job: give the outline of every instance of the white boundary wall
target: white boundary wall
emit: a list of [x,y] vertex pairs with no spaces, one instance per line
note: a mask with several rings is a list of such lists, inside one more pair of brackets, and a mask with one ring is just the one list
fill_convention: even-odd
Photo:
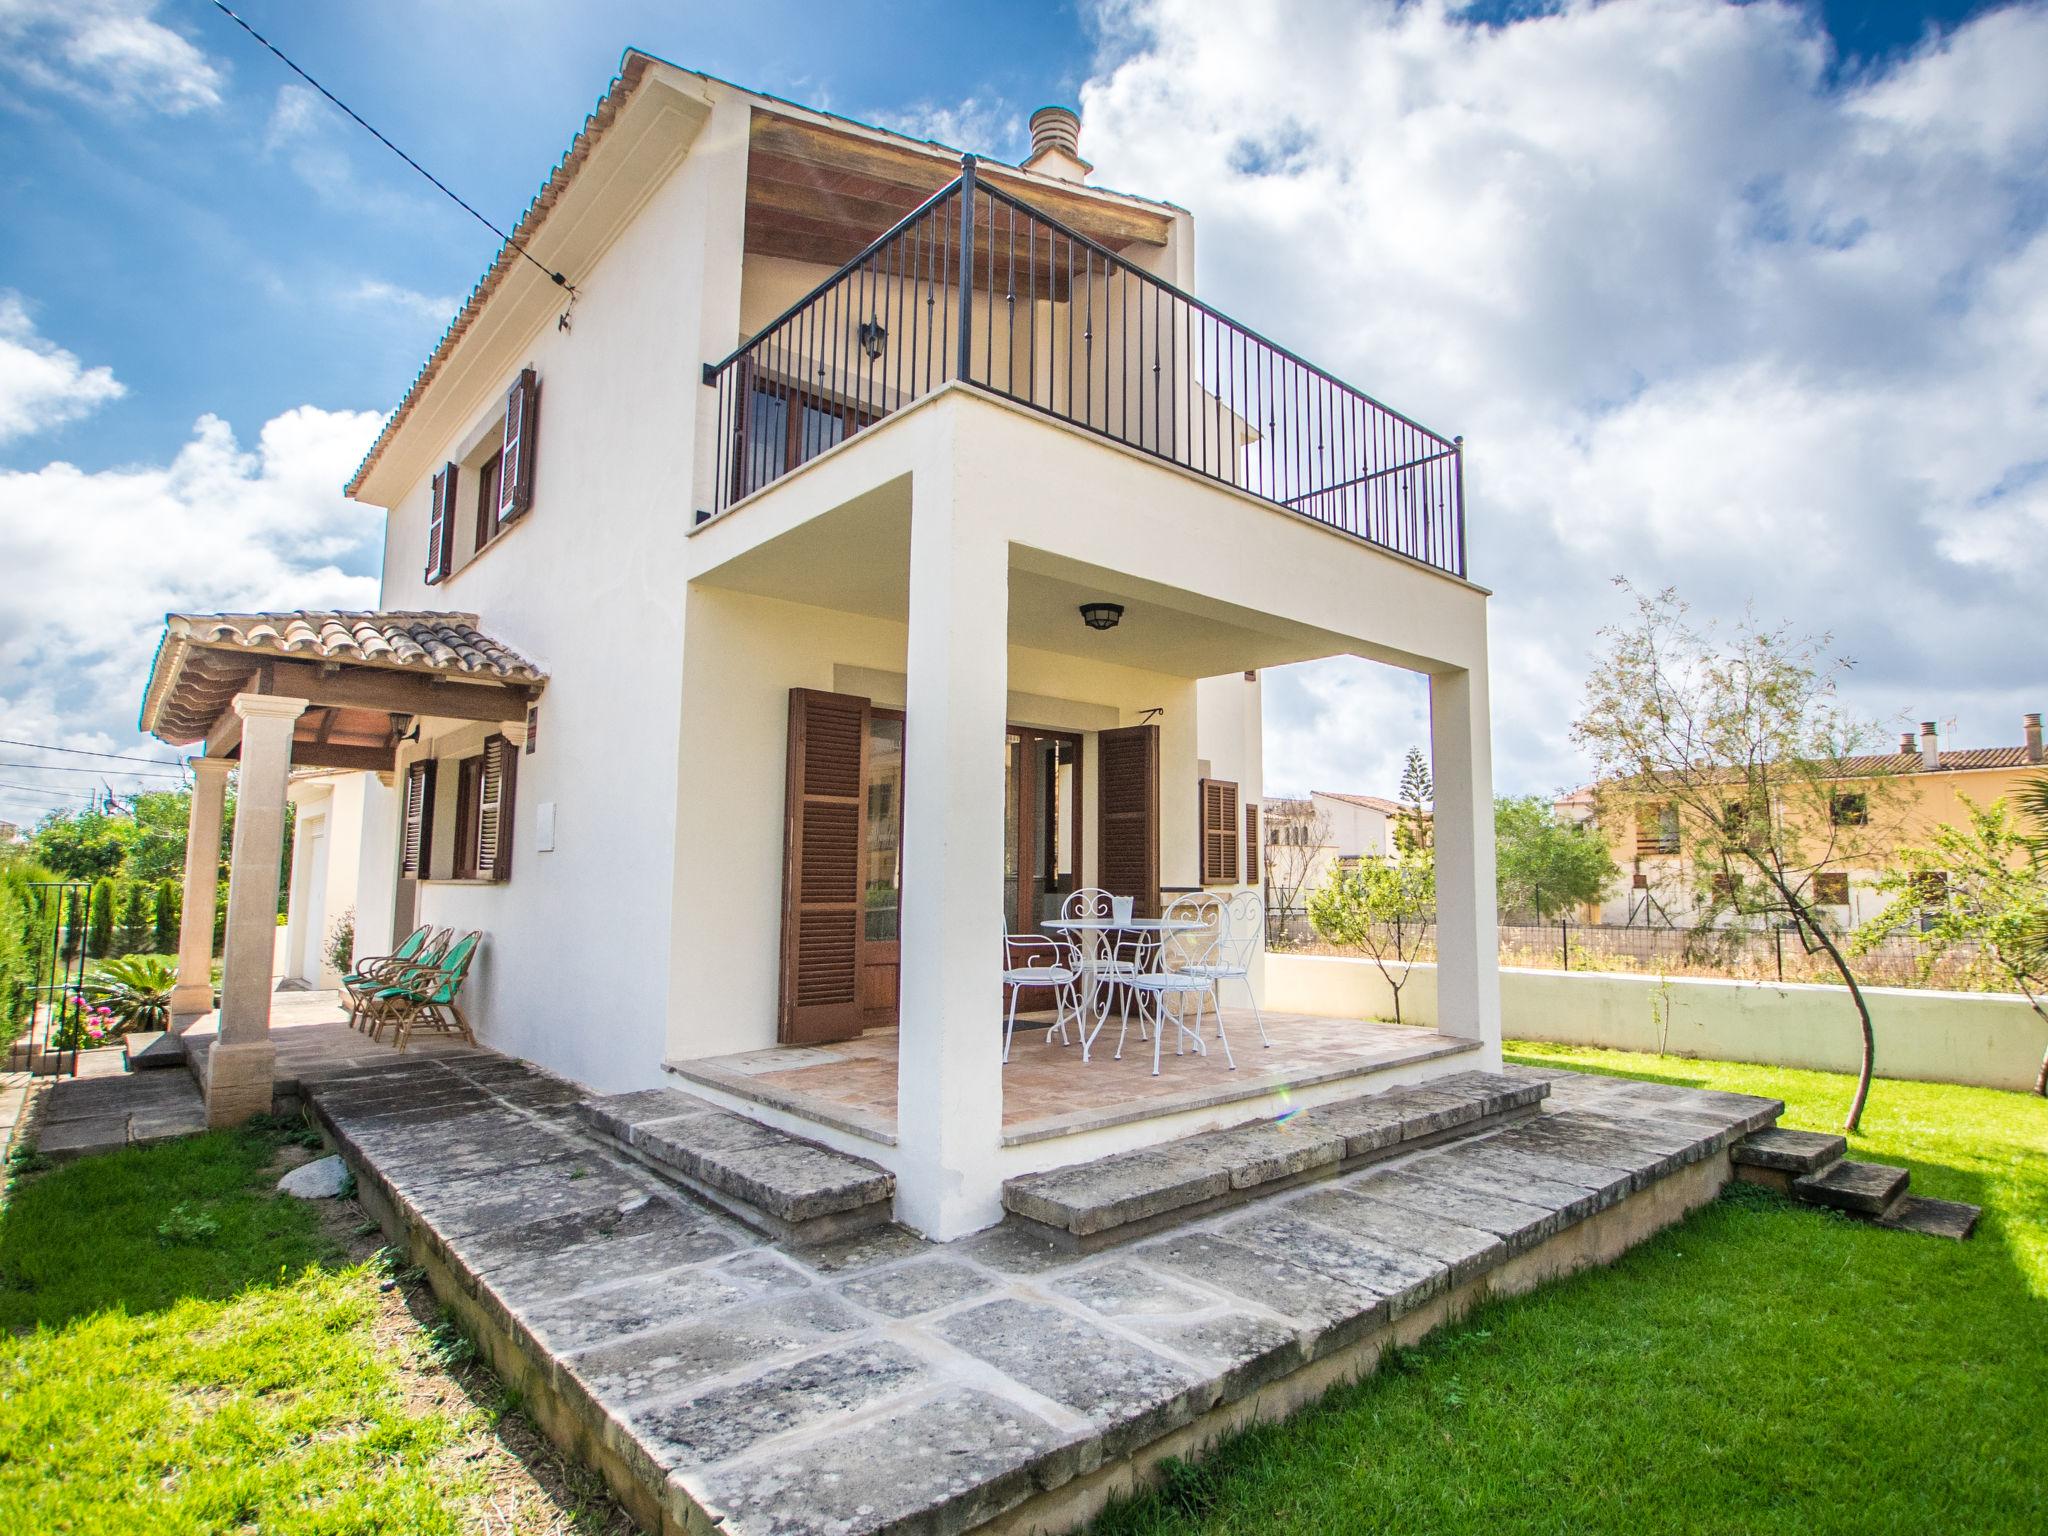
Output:
[[[1799,984],[1502,968],[1500,972],[1504,1037],[1843,1072],[1857,1070],[1860,1038],[1853,1006],[1842,988]],[[1888,1077],[2031,1091],[2048,1043],[2048,1026],[2019,996],[1889,988],[1866,988],[1876,1030],[1878,1073]],[[1392,994],[1372,961],[1345,957],[1269,953],[1263,1002],[1269,1009],[1338,1016],[1392,1018]],[[1403,1022],[1433,1026],[1437,1009],[1434,966],[1418,965],[1401,993]]]

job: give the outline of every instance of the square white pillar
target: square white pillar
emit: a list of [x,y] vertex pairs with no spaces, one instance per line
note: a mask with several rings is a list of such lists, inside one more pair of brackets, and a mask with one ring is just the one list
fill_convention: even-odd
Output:
[[274,1057],[268,1029],[276,945],[276,918],[287,789],[294,727],[309,702],[300,698],[242,694],[232,704],[243,722],[236,816],[232,840],[219,1035],[207,1058],[207,1117],[210,1125],[234,1124],[270,1109]]
[[211,970],[213,932],[218,898],[219,856],[227,775],[234,765],[229,759],[200,756],[187,760],[195,780],[190,803],[180,919],[177,981],[170,999],[173,1031],[181,1032],[197,1016],[211,1011],[214,997]]
[[898,1216],[909,1225],[941,1241],[991,1225],[1000,1219],[1001,1033],[1002,856],[1007,675],[1008,549],[990,520],[959,504],[949,455],[913,480],[907,637],[903,909],[898,1051]]
[[1487,1049],[1487,1066],[1498,1067],[1501,1032],[1495,848],[1488,692],[1484,671],[1457,671],[1430,675],[1433,800],[1433,842],[1436,860],[1438,932],[1438,1029],[1445,1034],[1481,1041]]

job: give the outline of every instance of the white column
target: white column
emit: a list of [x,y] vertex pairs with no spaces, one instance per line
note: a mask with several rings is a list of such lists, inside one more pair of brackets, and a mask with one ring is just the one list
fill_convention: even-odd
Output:
[[1498,1068],[1501,1030],[1489,709],[1484,670],[1450,672],[1430,676],[1434,841],[1437,877],[1438,945],[1438,1029],[1443,1033],[1480,1041],[1487,1047],[1487,1066]]
[[211,960],[219,874],[219,852],[227,775],[233,766],[229,759],[198,756],[188,760],[194,779],[189,815],[178,951],[178,979],[170,1000],[173,1030],[179,1032],[213,1007]]
[[913,477],[906,675],[906,794],[898,1078],[898,1216],[910,1226],[943,1241],[1000,1220],[1001,1031],[1000,934],[1002,926],[1003,742],[1006,721],[1008,551],[989,521],[958,505],[948,454],[936,469]]
[[243,721],[235,826],[232,838],[219,1033],[208,1059],[207,1105],[209,1125],[235,1124],[269,1110],[274,1061],[269,1025],[276,943],[276,911],[293,730],[308,701],[299,698],[242,694],[232,704]]

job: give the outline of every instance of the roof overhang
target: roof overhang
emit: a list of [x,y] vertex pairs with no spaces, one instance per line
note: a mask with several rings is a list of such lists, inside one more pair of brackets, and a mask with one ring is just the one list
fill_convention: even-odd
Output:
[[455,613],[296,612],[255,614],[168,615],[143,699],[138,728],[172,745],[205,744],[208,755],[233,756],[238,751],[240,720],[231,706],[245,692],[307,699],[309,707],[296,726],[292,759],[297,766],[389,771],[394,765],[399,719],[427,718],[495,722],[518,722],[546,684],[545,674],[524,658],[475,629],[475,615]]

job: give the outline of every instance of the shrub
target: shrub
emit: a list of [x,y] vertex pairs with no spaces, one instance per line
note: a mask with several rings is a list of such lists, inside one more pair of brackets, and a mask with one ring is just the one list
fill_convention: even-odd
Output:
[[355,940],[355,917],[353,906],[344,910],[332,925],[326,950],[326,961],[335,971],[345,974],[352,968]]
[[93,958],[105,958],[113,952],[117,888],[111,878],[102,878],[91,887],[86,923],[86,953]]
[[47,872],[25,860],[9,860],[0,864],[0,1021],[9,1036],[30,1016],[38,962],[48,956],[55,919],[54,903],[31,889],[32,882],[48,878]]
[[170,1022],[169,998],[176,981],[176,966],[160,955],[133,955],[104,961],[87,980],[84,991],[91,1001],[110,1009],[122,1032],[166,1029]]
[[150,932],[147,889],[141,884],[130,880],[121,886],[117,911],[116,952],[123,955],[142,952],[150,948]]

